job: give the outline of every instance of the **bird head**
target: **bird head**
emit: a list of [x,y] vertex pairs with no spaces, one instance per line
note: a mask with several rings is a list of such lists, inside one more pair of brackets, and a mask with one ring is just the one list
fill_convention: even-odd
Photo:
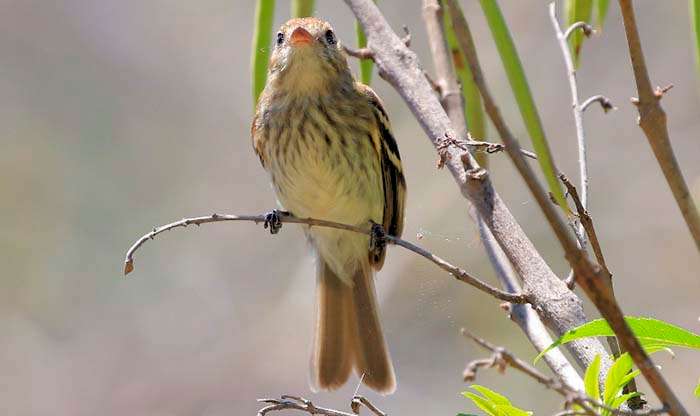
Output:
[[269,67],[269,81],[276,82],[278,87],[289,90],[302,92],[330,86],[334,81],[347,80],[352,80],[344,53],[330,24],[320,19],[309,17],[292,19],[284,24],[276,35]]

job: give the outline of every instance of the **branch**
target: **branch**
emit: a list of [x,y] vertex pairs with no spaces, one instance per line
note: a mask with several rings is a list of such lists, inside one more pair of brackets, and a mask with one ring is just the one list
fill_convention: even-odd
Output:
[[[558,335],[586,321],[581,301],[552,271],[509,211],[492,185],[487,172],[480,167],[470,153],[452,147],[448,147],[445,166],[452,175],[462,195],[472,203],[503,250],[519,276],[523,279],[523,290],[529,301],[533,303],[545,323]],[[457,137],[448,118],[426,78],[415,53],[404,46],[401,40],[391,29],[382,14],[371,0],[345,0],[361,23],[368,38],[368,46],[374,51],[374,59],[382,77],[392,85],[401,96],[435,147],[446,134],[450,137]],[[597,339],[588,339],[567,346],[582,366],[586,367],[598,353],[604,356],[605,350]]]
[[[442,5],[434,0],[425,0],[423,8],[423,17],[425,21],[436,71],[439,80],[438,84],[444,86],[448,89],[459,88],[453,62],[452,54],[448,53],[446,34],[444,23]],[[472,204],[470,204],[469,214],[478,225],[481,240],[485,250],[503,288],[512,293],[520,293],[521,289],[509,260],[489,229]],[[532,308],[528,305],[506,303],[510,318],[520,327],[539,353],[553,342],[542,322]],[[555,373],[559,375],[569,385],[579,390],[583,390],[583,382],[572,366],[559,350],[545,355],[545,361]],[[468,151],[467,145],[475,146],[470,150],[485,149],[489,153],[505,150],[505,146],[501,144],[473,141],[470,134],[466,132],[468,141],[459,141],[446,136],[438,147],[438,152],[441,156],[439,166],[445,162],[442,155],[449,154],[443,151],[448,146],[453,145],[464,151]],[[458,126],[458,130],[467,128],[464,113],[464,102],[460,94],[459,99],[442,96],[441,102],[454,126]]]
[[589,98],[581,104],[581,112],[585,112],[590,105],[596,102],[599,103],[605,114],[611,110],[615,110],[617,109],[608,98],[602,95],[596,95]]
[[672,149],[668,131],[666,115],[660,103],[664,90],[658,88],[653,90],[647,69],[638,31],[633,6],[631,0],[619,0],[622,15],[633,69],[639,97],[635,102],[639,113],[638,122],[645,134],[664,175],[680,209],[698,250],[700,250],[700,216],[690,193]]
[[612,276],[607,266],[593,223],[592,218],[580,199],[576,188],[564,174],[560,174],[560,179],[565,186],[575,205],[580,222],[591,243],[591,247],[598,263],[608,277],[609,280]]
[[582,392],[572,389],[557,379],[544,375],[526,362],[520,359],[502,347],[496,346],[483,339],[472,334],[463,328],[462,333],[465,337],[469,338],[483,348],[491,352],[492,356],[487,359],[480,359],[469,362],[464,371],[465,381],[473,381],[479,369],[495,367],[500,373],[504,373],[507,367],[516,369],[539,383],[563,396],[567,404],[574,403],[578,405],[584,410],[584,414],[596,416],[600,414],[595,409],[604,410],[615,415],[642,416],[663,414],[667,412],[666,408],[643,411],[629,411],[612,408],[588,396]]
[[[624,319],[624,315],[615,298],[614,292],[601,267],[591,263],[584,251],[578,248],[576,242],[567,231],[566,226],[552,205],[538,180],[519,152],[512,150],[519,148],[517,141],[510,132],[486,86],[469,29],[464,16],[455,11],[453,20],[457,37],[471,68],[475,83],[481,92],[486,111],[506,145],[506,150],[540,206],[564,250],[566,258],[573,270],[577,282],[611,326],[624,350],[629,352],[634,361],[658,397],[673,415],[686,415],[687,413],[643,348]],[[455,0],[447,0],[451,3]]]
[[376,407],[367,399],[363,396],[355,395],[351,402],[351,408],[354,413],[349,413],[333,409],[316,406],[311,401],[301,397],[289,395],[282,395],[280,399],[273,399],[271,398],[261,399],[257,402],[269,404],[269,405],[259,410],[257,416],[263,416],[271,412],[283,410],[296,410],[305,412],[311,415],[336,416],[356,416],[360,414],[359,410],[360,406],[364,406],[376,416],[388,416]]
[[[593,32],[590,26],[583,22],[577,22],[567,29],[566,33],[563,33],[559,25],[556,14],[555,5],[553,1],[549,6],[549,13],[559,44],[564,60],[567,71],[569,85],[572,98],[572,108],[575,124],[579,156],[579,166],[581,197],[581,201],[584,208],[588,208],[588,196],[589,180],[586,141],[584,132],[582,107],[579,101],[576,77],[576,72],[570,50],[567,40],[573,32],[580,29],[587,37]],[[584,237],[579,239],[581,248],[585,248],[587,243]],[[580,224],[575,228],[579,229],[577,235],[583,235],[583,226]]]
[[[468,284],[500,300],[516,303],[525,303],[529,301],[527,295],[509,293],[498,289],[471,275],[464,270],[453,265],[441,258],[418,246],[394,236],[384,235],[386,242],[402,247],[427,259],[454,276],[458,280]],[[219,222],[240,221],[247,221],[256,223],[265,223],[266,227],[270,219],[270,214],[264,215],[231,215],[211,214],[213,215],[187,218],[158,227],[143,236],[133,244],[126,253],[124,273],[127,274],[134,270],[134,254],[146,241],[154,239],[157,235],[175,228]],[[280,223],[289,223],[304,224],[310,226],[333,228],[369,235],[373,235],[370,228],[351,225],[311,218],[298,218],[288,214],[283,214],[274,219]]]

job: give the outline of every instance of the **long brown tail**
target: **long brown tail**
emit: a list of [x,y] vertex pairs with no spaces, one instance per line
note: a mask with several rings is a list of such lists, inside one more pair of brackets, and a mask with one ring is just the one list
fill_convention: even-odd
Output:
[[382,332],[378,314],[372,272],[368,264],[356,272],[353,287],[341,281],[322,259],[319,258],[317,292],[317,313],[316,336],[312,358],[312,378],[314,386],[323,390],[332,390],[341,386],[346,382],[353,366],[359,376],[363,376],[363,383],[379,393],[389,394],[394,392],[396,385],[393,367]]

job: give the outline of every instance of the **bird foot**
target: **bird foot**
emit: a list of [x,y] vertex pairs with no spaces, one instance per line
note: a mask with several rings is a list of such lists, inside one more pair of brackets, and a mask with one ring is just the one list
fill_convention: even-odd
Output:
[[277,234],[282,226],[282,217],[290,215],[289,212],[275,209],[267,214],[266,213],[264,223],[264,228],[269,230],[271,234]]
[[370,220],[371,227],[369,247],[370,252],[375,255],[380,256],[386,246],[386,233],[382,225]]

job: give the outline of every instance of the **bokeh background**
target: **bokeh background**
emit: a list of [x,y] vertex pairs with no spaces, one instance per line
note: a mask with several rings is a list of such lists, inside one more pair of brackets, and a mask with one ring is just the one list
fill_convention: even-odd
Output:
[[[123,254],[133,241],[152,227],[181,217],[213,213],[263,213],[276,205],[268,179],[251,150],[249,132],[252,110],[249,67],[254,1],[230,0],[56,1],[4,0],[0,1],[0,230],[0,415],[254,415],[258,398],[288,393],[304,395],[323,405],[347,409],[356,381],[333,393],[311,394],[307,380],[314,297],[313,264],[298,226],[288,226],[273,238],[253,223],[220,224],[170,232],[145,245],[137,255],[135,273],[122,278]],[[699,332],[700,259],[628,102],[635,90],[618,8],[613,1],[606,29],[584,45],[579,85],[582,96],[605,93],[620,109],[606,115],[594,107],[585,116],[591,163],[591,208],[624,310],[629,314],[657,317]],[[494,300],[451,278],[426,261],[394,247],[379,278],[382,318],[398,374],[398,393],[384,398],[360,389],[391,415],[451,414],[475,410],[459,393],[467,388],[460,378],[464,363],[485,354],[459,335],[462,326],[531,360],[535,352]],[[409,190],[405,238],[415,241],[485,279],[494,279],[462,200],[448,172],[435,170],[435,152],[397,94],[384,82],[375,78],[376,89],[386,102],[402,152]],[[700,98],[686,2],[636,1],[643,44],[654,83],[676,85],[664,100],[677,157],[697,199],[700,188]],[[559,167],[576,178],[575,135],[563,63],[543,1],[501,2],[523,60]],[[504,154],[492,157],[495,185],[529,235],[561,276],[568,272],[560,250],[534,202]],[[488,80],[509,122],[520,137],[527,138],[478,3],[466,0],[463,5],[473,28]],[[554,413],[560,398],[510,370],[505,377],[485,370],[477,381],[509,396],[519,406],[545,414]],[[700,401],[691,394],[700,374],[700,353],[678,350],[675,359],[658,355],[663,371],[692,413],[700,412]],[[414,47],[428,71],[432,69],[418,1],[382,0],[381,7],[395,29],[410,26]],[[342,41],[354,42],[353,16],[340,0],[317,0],[317,14],[333,22]],[[280,24],[289,16],[289,1],[279,1],[275,21]]]

